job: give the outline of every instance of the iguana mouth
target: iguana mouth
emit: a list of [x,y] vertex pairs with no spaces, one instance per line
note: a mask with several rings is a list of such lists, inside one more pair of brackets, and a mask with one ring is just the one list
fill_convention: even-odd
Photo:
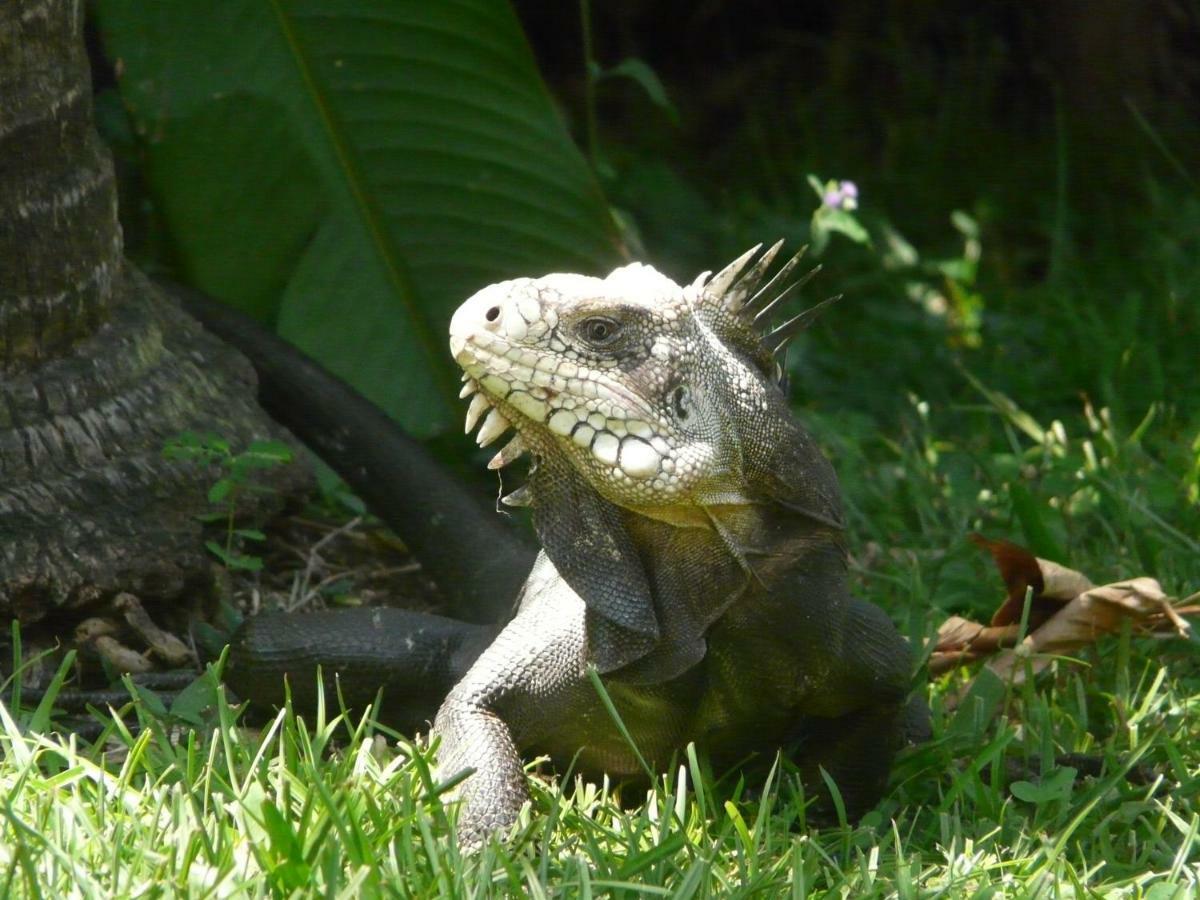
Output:
[[[481,390],[477,380],[464,372],[463,379],[464,385],[459,398],[472,397],[465,418],[464,433],[470,434],[482,417],[483,424],[476,436],[477,446],[484,447],[493,443],[508,429],[515,426],[493,403],[486,393]],[[518,428],[513,438],[488,462],[488,469],[498,469],[508,465],[516,460],[529,448]]]
[[623,385],[585,363],[518,345],[491,331],[456,331],[452,329],[451,349],[464,372],[461,398],[472,398],[465,419],[465,433],[469,433],[482,421],[475,439],[481,448],[494,442],[511,427],[518,432],[488,463],[490,470],[506,466],[531,449],[547,450],[555,445],[554,437],[571,442],[590,453],[601,463],[613,466],[629,478],[646,478],[659,473],[671,447],[657,432],[658,413],[644,400]]

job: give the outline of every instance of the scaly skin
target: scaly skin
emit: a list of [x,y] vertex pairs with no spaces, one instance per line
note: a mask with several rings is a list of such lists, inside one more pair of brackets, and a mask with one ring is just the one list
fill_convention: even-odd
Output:
[[512,822],[526,796],[520,754],[532,750],[587,771],[629,776],[641,771],[587,678],[595,665],[643,756],[660,768],[689,740],[705,745],[719,764],[796,741],[810,781],[821,765],[834,776],[851,815],[874,804],[885,784],[893,753],[903,741],[910,652],[885,615],[847,593],[839,494],[833,470],[789,411],[780,388],[773,352],[806,320],[802,316],[764,337],[756,328],[779,296],[787,271],[753,294],[778,245],[738,279],[753,250],[716,276],[683,288],[645,265],[627,266],[602,279],[562,274],[489,286],[462,305],[451,322],[450,345],[472,396],[468,430],[485,414],[479,443],[493,442],[511,425],[517,433],[489,465],[506,466],[528,450],[534,459],[529,482],[510,502],[531,506],[542,550],[521,593],[517,614],[450,692],[434,721],[442,776],[474,768],[461,787],[460,836],[469,843]]

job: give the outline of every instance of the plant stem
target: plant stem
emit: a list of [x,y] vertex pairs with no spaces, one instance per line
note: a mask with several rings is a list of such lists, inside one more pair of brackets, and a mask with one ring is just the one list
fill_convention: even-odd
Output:
[[595,74],[598,67],[595,61],[591,23],[591,0],[580,0],[581,35],[583,48],[585,83],[585,93],[584,97],[586,141],[589,159],[593,169],[598,165],[598,149],[595,90],[596,79]]

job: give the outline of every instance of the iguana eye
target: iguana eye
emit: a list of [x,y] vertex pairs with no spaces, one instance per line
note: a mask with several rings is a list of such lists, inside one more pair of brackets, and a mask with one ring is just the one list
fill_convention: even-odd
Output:
[[585,319],[578,325],[578,333],[586,342],[596,347],[606,346],[615,340],[621,329],[620,323],[610,318],[597,316]]
[[686,386],[680,385],[673,390],[671,394],[671,400],[673,409],[676,416],[680,421],[686,421],[690,415],[691,407],[691,403],[690,392]]

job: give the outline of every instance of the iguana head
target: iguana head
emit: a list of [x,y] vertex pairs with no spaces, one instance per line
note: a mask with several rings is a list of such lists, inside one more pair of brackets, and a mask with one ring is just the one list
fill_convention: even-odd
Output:
[[464,372],[464,397],[473,395],[466,423],[467,432],[483,417],[477,440],[483,447],[513,426],[518,434],[488,465],[499,469],[529,449],[537,456],[563,456],[607,501],[660,518],[687,518],[686,509],[747,502],[748,484],[778,478],[778,447],[791,439],[792,422],[781,391],[775,353],[809,319],[803,315],[764,335],[759,327],[790,286],[787,279],[800,254],[759,290],[761,278],[780,247],[778,243],[743,273],[757,246],[711,279],[706,272],[685,288],[645,264],[626,265],[604,278],[559,274],[501,282],[481,290],[457,309],[450,327],[450,349]]

